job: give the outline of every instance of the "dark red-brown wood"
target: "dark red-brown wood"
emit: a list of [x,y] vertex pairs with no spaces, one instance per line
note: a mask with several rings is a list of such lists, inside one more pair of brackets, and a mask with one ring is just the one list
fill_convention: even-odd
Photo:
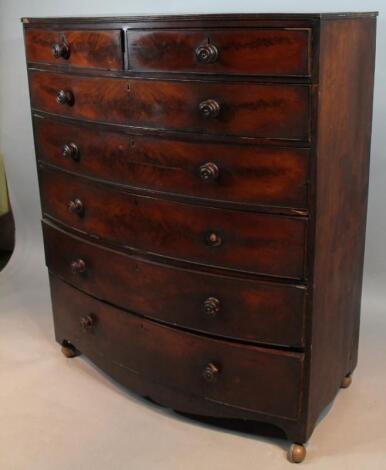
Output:
[[[52,246],[47,246],[49,264],[63,279],[87,293],[79,294],[105,312],[106,305],[93,299],[92,294],[134,312],[120,311],[108,342],[129,317],[139,322],[142,314],[170,325],[158,328],[170,332],[165,350],[178,356],[180,338],[197,337],[208,350],[214,343],[246,353],[259,350],[239,340],[265,342],[268,351],[279,355],[289,337],[296,337],[287,320],[280,335],[273,325],[277,315],[293,312],[295,288],[306,298],[306,309],[302,326],[302,365],[296,395],[287,400],[287,385],[274,375],[263,376],[264,390],[262,396],[258,374],[244,382],[249,386],[243,407],[235,382],[226,382],[230,388],[223,395],[233,406],[190,392],[195,389],[171,367],[164,383],[122,368],[120,349],[98,349],[89,342],[95,319],[90,308],[76,313],[79,336],[71,326],[68,339],[61,335],[67,329],[67,299],[79,292],[52,278],[58,341],[71,340],[105,371],[132,390],[179,411],[210,416],[259,420],[280,426],[291,440],[300,443],[307,441],[323,408],[333,400],[344,376],[353,371],[357,363],[359,320],[367,194],[374,62],[376,13],[338,13],[330,14],[188,15],[181,16],[49,19],[23,19],[25,31],[122,31],[124,71],[68,64],[62,42],[54,52],[62,57],[50,63],[28,63],[33,113],[52,121],[52,134],[35,123],[37,155],[41,161],[58,167],[41,173],[43,210],[57,215],[67,247],[74,242],[93,263],[91,271],[79,256],[70,262],[71,275],[65,268],[68,252],[53,254]],[[150,276],[168,270],[161,292],[158,312],[151,312],[151,307],[139,297],[142,285],[131,280],[137,291],[126,300],[110,282],[98,283],[104,275],[88,278],[99,261],[100,252],[114,279],[127,279],[125,267],[136,265]],[[229,324],[210,329],[191,316],[201,288],[220,286],[224,287],[221,296],[205,291],[204,305],[212,320],[220,317],[224,302],[234,305],[239,294],[254,292],[270,313],[269,319],[254,310],[262,329],[253,321],[251,304],[244,304]],[[277,32],[296,41],[281,46],[293,55],[278,54],[280,44],[260,48],[261,61],[242,59],[255,54],[257,42],[245,43],[244,38],[256,39],[263,30],[267,37]],[[222,368],[211,358],[201,367],[208,380],[219,378]],[[268,390],[283,401],[280,413],[260,404]],[[191,298],[192,308],[180,313],[179,292]],[[59,163],[56,144],[65,145],[66,162]],[[77,152],[68,136],[76,135],[85,150]],[[194,178],[196,161],[208,187]],[[307,61],[299,43],[309,36]],[[283,288],[288,289],[287,311],[283,309]],[[87,182],[76,173],[106,181]],[[169,358],[161,355],[160,374]],[[129,166],[122,155],[136,156]],[[144,341],[144,356],[153,350]],[[203,238],[197,235],[211,223]],[[205,36],[207,43],[192,44]],[[240,319],[249,318],[250,328]],[[164,315],[162,305],[172,310]],[[122,146],[117,158],[115,145]],[[161,39],[169,47],[159,48]],[[302,186],[306,174],[307,193]],[[291,213],[308,217],[286,217]],[[73,124],[80,129],[73,135]],[[74,174],[59,173],[60,168]]]
[[[100,364],[112,362],[119,363],[123,374],[132,374],[139,375],[145,380],[166,385],[173,383],[173,387],[187,394],[216,403],[293,419],[297,418],[299,411],[304,358],[302,354],[260,348],[212,339],[166,327],[138,317],[98,301],[52,277],[52,298],[57,341],[61,343],[67,340]],[[219,371],[211,378],[203,375],[208,364],[214,364]],[[90,314],[92,319],[92,325],[85,329],[82,324]]]
[[[215,200],[252,205],[271,205],[284,207],[307,208],[307,193],[309,149],[277,148],[181,141],[129,135],[108,129],[98,129],[55,121],[37,116],[34,122],[38,159],[66,170],[134,187],[190,196],[197,198]],[[211,179],[203,179],[202,173],[207,163],[214,163],[218,169],[218,177]],[[70,144],[75,144],[78,151],[62,154]]]
[[[274,139],[309,141],[309,113],[310,107],[309,86],[304,85],[235,83],[236,84],[195,81],[188,81],[108,78],[79,76],[36,71],[29,71],[32,108],[62,115],[90,120],[129,125],[135,127],[161,128],[186,132],[200,132],[206,134],[223,134]],[[216,117],[205,117],[199,106],[208,100],[214,100],[220,109]],[[61,90],[70,92],[73,97],[72,104],[59,104],[56,99],[57,95]]]
[[333,399],[345,375],[354,371],[357,362],[359,329],[368,186],[375,45],[375,21],[371,18],[362,20],[332,21],[321,24],[320,88],[321,98],[318,108],[318,144],[316,149],[315,256],[313,261],[314,281],[312,328],[310,339],[312,345],[309,399],[308,434],[310,434],[321,411]]
[[149,15],[93,16],[63,17],[22,17],[21,20],[25,28],[32,27],[37,24],[42,26],[53,25],[63,25],[82,24],[87,25],[124,24],[136,27],[151,28],[155,22],[164,27],[175,28],[179,29],[177,25],[200,27],[203,28],[213,24],[220,25],[226,25],[234,27],[250,27],[250,25],[260,25],[260,27],[270,27],[274,23],[283,27],[287,27],[295,22],[316,21],[338,19],[344,20],[349,19],[376,18],[379,12],[374,11],[365,11],[349,12],[317,12],[301,13],[297,12],[283,13],[215,13],[207,14]]
[[[121,31],[117,30],[111,31],[55,31],[35,29],[25,30],[25,44],[27,61],[33,63],[42,63],[55,64],[63,66],[87,67],[111,70],[119,70],[123,68],[123,59],[121,35]],[[68,52],[64,56],[55,57],[52,50],[53,46],[57,45],[61,46],[63,45],[68,48]]]
[[[306,290],[300,286],[295,286],[249,280],[235,277],[214,275],[201,271],[182,269],[166,265],[148,262],[97,245],[72,236],[46,222],[43,225],[47,268],[69,283],[93,296],[142,315],[186,328],[237,339],[295,347],[302,347],[304,336],[304,303]],[[205,312],[205,302],[212,297],[219,300],[218,312]],[[73,263],[82,259],[86,268],[80,272],[74,271]]]
[[129,69],[144,72],[164,71],[177,72],[241,74],[250,75],[275,75],[306,76],[310,74],[309,62],[310,58],[311,34],[310,29],[262,29],[251,30],[245,29],[233,30],[211,29],[197,31],[177,30],[129,31],[127,37],[127,45]]
[[[299,279],[304,278],[305,241],[307,221],[303,218],[288,217],[201,207],[161,200],[129,193],[93,183],[89,180],[59,172],[41,168],[39,172],[41,189],[43,213],[90,235],[102,238],[119,245],[178,259],[184,259],[197,263],[269,275]],[[78,206],[77,199],[84,209],[76,213],[68,211],[71,202]]]

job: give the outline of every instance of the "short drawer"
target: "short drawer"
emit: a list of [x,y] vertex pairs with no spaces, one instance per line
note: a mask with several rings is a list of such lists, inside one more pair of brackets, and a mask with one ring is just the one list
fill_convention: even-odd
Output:
[[176,72],[254,75],[283,76],[310,76],[310,57],[311,29],[286,29],[282,28],[250,29],[237,29],[184,30],[175,30],[127,31],[127,44],[129,68],[136,71],[147,72]]
[[250,280],[245,278],[215,275],[204,271],[184,269],[142,260],[71,235],[45,221],[43,227],[47,268],[52,272],[70,284],[98,298],[141,315],[185,328],[230,338],[291,347],[304,347],[304,315],[305,289],[300,286]]
[[29,71],[32,107],[39,110],[76,118],[120,124],[136,127],[234,136],[303,141],[309,141],[309,132],[310,90],[308,85],[235,83],[220,83],[196,81],[184,81],[90,77],[35,71]]
[[44,63],[89,68],[94,68],[112,70],[119,70],[123,68],[123,57],[121,32],[118,30],[102,30],[94,31],[90,30],[76,31],[59,31],[35,29],[25,29],[25,43],[27,62],[32,63]]
[[297,419],[299,413],[303,379],[304,354],[266,349],[213,339],[164,326],[117,309],[86,295],[51,276],[51,287],[56,337],[58,342],[69,341],[82,352],[102,368],[111,364],[120,365],[123,374],[135,374],[147,381],[165,385],[190,395],[224,405],[291,419]]
[[61,172],[41,168],[39,174],[41,190],[43,213],[92,236],[101,238],[122,246],[201,264],[249,272],[292,278],[303,278],[304,271],[306,220],[301,218],[210,208],[136,195]]
[[73,172],[133,187],[209,200],[252,205],[264,205],[297,208],[307,208],[307,190],[309,155],[309,149],[265,147],[258,146],[175,140],[131,135],[109,129],[93,128],[48,119],[40,117],[34,117],[34,124],[37,154],[39,160]]

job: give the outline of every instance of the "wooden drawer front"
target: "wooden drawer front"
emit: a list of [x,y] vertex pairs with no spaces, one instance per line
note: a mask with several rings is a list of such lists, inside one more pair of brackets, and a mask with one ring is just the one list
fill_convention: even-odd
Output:
[[[180,82],[139,79],[126,79],[77,76],[44,72],[30,71],[30,79],[32,108],[63,115],[91,120],[123,124],[140,127],[239,136],[309,141],[309,87],[305,85],[275,84],[271,85],[243,83],[217,83],[193,81]],[[204,117],[205,112],[211,116]],[[58,99],[65,103],[58,103]]]
[[286,207],[307,208],[307,188],[309,149],[278,148],[181,141],[129,135],[122,133],[59,122],[50,121],[46,118],[34,117],[34,124],[38,158],[43,161],[70,171],[135,187],[214,200],[255,205],[270,205]]
[[40,177],[43,212],[48,215],[79,230],[115,243],[144,251],[203,264],[257,273],[293,278],[303,278],[306,223],[304,219],[201,207],[135,195],[93,183],[84,179],[59,172],[40,169]]
[[45,63],[89,68],[95,68],[113,70],[119,70],[123,68],[123,60],[121,32],[119,30],[77,31],[63,31],[65,32],[34,29],[29,29],[25,31],[25,42],[27,62],[34,63]]
[[48,223],[43,223],[47,266],[49,270],[76,287],[100,299],[145,316],[185,328],[232,338],[302,348],[304,336],[303,326],[305,289],[292,286],[217,275],[144,261],[81,239],[68,234]]
[[168,72],[223,73],[229,74],[262,75],[278,76],[282,75],[295,76],[309,76],[310,38],[310,29],[276,29],[257,29],[223,30],[180,31],[176,30],[166,31],[159,30],[151,31],[128,31],[127,35],[129,60],[129,68],[136,71],[147,72],[161,71]]
[[103,364],[113,363],[120,364],[124,373],[140,375],[145,380],[169,386],[193,396],[201,397],[213,402],[293,419],[298,416],[302,385],[303,369],[303,355],[299,353],[283,352],[212,339],[171,328],[135,316],[96,300],[51,276],[51,285],[56,337],[58,341],[68,340],[103,368]]

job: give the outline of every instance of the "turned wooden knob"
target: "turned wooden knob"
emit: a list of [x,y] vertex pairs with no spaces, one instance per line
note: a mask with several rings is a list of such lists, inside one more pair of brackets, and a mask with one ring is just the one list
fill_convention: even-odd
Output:
[[219,175],[219,169],[215,163],[211,162],[208,162],[199,167],[199,172],[200,178],[204,181],[208,181],[208,182],[217,180]]
[[74,214],[82,215],[84,211],[84,206],[81,200],[77,198],[73,200],[71,200],[68,204],[68,211]]
[[67,158],[71,158],[75,161],[78,161],[80,157],[79,149],[75,143],[68,143],[63,146],[62,153],[63,157]]
[[72,261],[70,266],[72,273],[77,274],[84,273],[86,270],[86,265],[85,261],[81,259],[77,259],[77,260]]
[[74,96],[72,92],[68,90],[59,90],[56,95],[56,100],[58,104],[71,106],[74,102]]
[[197,48],[195,52],[197,61],[201,63],[206,64],[213,63],[217,61],[219,55],[218,50],[216,46],[212,44],[208,44],[197,47]]
[[214,247],[219,246],[222,244],[222,240],[221,236],[214,232],[210,232],[206,237],[206,242],[208,246]]
[[216,379],[219,373],[219,369],[215,364],[211,363],[210,363],[204,368],[203,373],[203,375],[204,379],[208,382],[214,382]]
[[220,300],[214,297],[210,297],[204,301],[203,305],[204,313],[209,317],[214,317],[219,313],[220,309]]
[[220,112],[221,108],[219,103],[216,100],[210,99],[203,101],[199,104],[199,110],[202,116],[206,118],[214,118],[218,116]]
[[90,315],[88,315],[81,317],[80,322],[81,326],[84,330],[88,330],[92,329],[95,325],[95,319],[91,313]]
[[56,58],[61,58],[68,59],[70,54],[70,49],[68,45],[64,42],[60,42],[62,43],[56,43],[51,46],[51,51],[52,55]]

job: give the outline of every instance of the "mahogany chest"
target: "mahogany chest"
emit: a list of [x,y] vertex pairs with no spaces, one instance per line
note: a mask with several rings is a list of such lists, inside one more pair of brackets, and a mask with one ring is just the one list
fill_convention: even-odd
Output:
[[292,442],[289,459],[298,463],[306,457],[304,447],[323,408],[332,401],[340,387],[348,387],[357,359],[371,129],[376,13],[339,14],[267,14],[97,18],[23,18],[23,22],[43,220],[46,262],[49,269],[56,338],[68,358],[82,352],[119,382],[162,405],[197,415],[267,422],[281,428]]

